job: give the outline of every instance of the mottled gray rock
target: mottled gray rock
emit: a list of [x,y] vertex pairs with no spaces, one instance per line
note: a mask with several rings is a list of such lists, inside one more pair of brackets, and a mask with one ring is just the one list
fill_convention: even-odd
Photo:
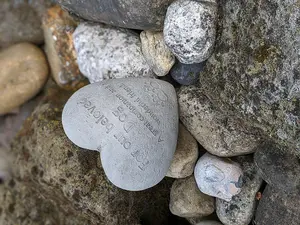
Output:
[[228,158],[222,158],[212,155],[206,152],[198,161],[195,168],[194,175],[198,186],[201,192],[227,201],[230,201],[233,197],[241,192],[243,172],[239,164],[234,162]]
[[254,152],[261,140],[257,130],[247,126],[241,119],[236,118],[233,116],[229,116],[219,111],[199,88],[195,86],[187,86],[181,88],[178,93],[178,99],[180,111],[180,119],[185,126],[202,146],[210,153],[216,155],[223,157],[227,157],[248,154]]
[[173,54],[165,44],[163,37],[163,33],[161,32],[143,31],[140,35],[142,46],[142,51],[145,58],[147,62],[153,71],[157,76],[164,76],[169,73],[170,69],[171,69],[175,62],[175,57]]
[[80,71],[89,79],[91,83],[113,78],[136,77],[153,77],[154,74],[146,62],[142,53],[140,40],[138,35],[128,30],[114,28],[106,25],[82,23],[78,26],[73,35],[74,44],[77,54],[77,60]]
[[218,4],[220,16],[218,25],[219,29],[215,51],[208,61],[204,70],[200,76],[200,86],[218,108],[225,112],[241,117],[254,126],[260,128],[264,136],[270,136],[273,140],[286,146],[293,150],[300,149],[300,93],[300,59],[299,55],[300,41],[299,19],[300,15],[299,3],[294,0],[257,1],[253,0],[246,1],[234,0],[229,1],[220,0]]
[[162,29],[164,19],[168,5],[174,0],[156,0],[154,1],[142,0],[84,0],[86,1],[79,0],[57,0],[62,6],[70,11],[74,14],[88,20],[97,22],[101,22],[116,26],[135,29],[146,30],[153,30]]
[[181,62],[187,64],[199,63],[206,60],[212,54],[215,42],[216,32],[217,6],[215,2],[211,2],[187,0],[177,0],[171,4],[168,8],[164,25],[164,38],[167,45],[174,54],[179,60]]
[[195,164],[198,158],[199,153],[198,150],[198,146],[197,142],[186,128],[181,124],[179,124],[179,129],[177,145],[175,153],[170,167],[166,176],[174,178],[184,178],[192,175],[194,170]]
[[228,202],[218,198],[216,200],[216,212],[221,222],[225,225],[248,225],[251,221],[254,214],[254,211],[256,207],[256,195],[259,190],[261,185],[263,181],[260,177],[256,170],[253,160],[252,156],[241,156],[236,158],[236,161],[240,163],[242,167],[244,175],[243,176],[243,185],[240,193],[234,196],[230,202]]
[[268,184],[263,193],[256,212],[254,222],[255,225],[263,225],[278,224],[282,225],[286,224],[291,225],[299,225],[300,217],[300,213],[299,204],[300,200],[299,193],[295,194],[288,194],[284,192],[279,191],[273,188]]
[[205,220],[207,221],[200,221],[202,222],[195,224],[198,225],[222,225],[222,223],[215,221],[211,221]]
[[214,205],[214,198],[202,193],[198,188],[194,176],[190,176],[190,177],[182,179],[175,180],[171,189],[170,198],[170,211],[174,214],[181,217],[192,217],[205,216],[209,215],[213,213],[215,208]]
[[147,189],[155,185],[162,180],[167,173],[173,158],[176,147],[178,132],[178,111],[176,94],[173,86],[166,82],[157,79],[135,78],[129,78],[125,79],[119,79],[107,80],[86,86],[78,91],[69,99],[64,108],[62,119],[63,126],[66,134],[71,141],[80,147],[87,149],[100,151],[102,165],[109,180],[114,184],[122,189],[134,191]]
[[260,175],[269,185],[275,188],[287,193],[294,192],[300,193],[300,178],[298,174],[300,170],[300,158],[291,152],[288,152],[284,149],[277,146],[273,143],[267,142],[260,146],[259,146],[254,158],[255,164]]
[[174,80],[180,84],[185,85],[192,85],[197,83],[199,79],[200,72],[204,69],[205,63],[206,62],[194,64],[184,64],[177,61],[170,71],[170,74]]

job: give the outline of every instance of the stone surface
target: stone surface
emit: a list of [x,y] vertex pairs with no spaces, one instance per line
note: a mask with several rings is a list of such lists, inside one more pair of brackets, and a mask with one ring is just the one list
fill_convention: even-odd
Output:
[[254,0],[244,1],[234,0],[230,1],[220,0],[218,4],[220,17],[218,26],[219,30],[214,54],[210,57],[204,70],[200,76],[200,86],[218,108],[225,112],[242,118],[254,126],[260,128],[264,136],[270,136],[274,141],[286,146],[291,150],[300,150],[300,138],[299,134],[300,128],[300,69],[300,59],[299,55],[300,41],[299,19],[300,15],[299,1],[292,0],[258,1]]
[[299,202],[300,200],[299,193],[291,195],[284,192],[281,192],[275,189],[268,185],[267,186],[263,193],[256,212],[254,222],[255,225],[268,225],[276,223],[282,225],[280,224],[298,225],[300,220]]
[[256,147],[258,146],[261,141],[258,130],[248,126],[243,120],[236,118],[232,115],[227,115],[216,108],[207,96],[197,86],[187,86],[181,88],[178,92],[178,100],[180,111],[180,119],[185,126],[202,146],[210,153],[216,155],[223,157],[228,157],[248,154],[254,152]]
[[17,224],[27,224],[34,225],[47,224],[51,225],[62,224],[72,225],[93,224],[107,224],[111,225],[128,224],[138,225],[142,224],[151,225],[171,224],[169,220],[170,215],[168,205],[171,181],[165,180],[155,187],[149,190],[141,192],[128,192],[117,188],[108,181],[104,172],[97,152],[85,151],[72,144],[65,135],[61,122],[62,107],[72,93],[62,90],[55,85],[47,90],[47,94],[31,116],[26,121],[18,136],[15,140],[11,151],[15,156],[13,162],[13,178],[5,186],[0,186],[0,203],[1,207],[0,224],[6,225]]
[[48,73],[48,67],[46,59],[43,53],[40,49],[33,45],[28,43],[20,43],[12,46],[0,52],[0,88],[1,92],[0,97],[0,114],[4,114],[9,112],[27,101],[38,93],[45,83],[47,79]]
[[199,155],[197,142],[185,127],[181,124],[179,124],[179,129],[177,145],[173,159],[170,167],[166,176],[174,178],[184,178],[192,175],[194,170],[195,165]]
[[256,195],[259,190],[261,185],[263,181],[260,177],[256,170],[255,166],[253,162],[253,156],[240,156],[236,157],[236,161],[240,163],[242,167],[244,175],[243,178],[243,186],[240,193],[234,196],[230,202],[225,201],[221,199],[216,198],[216,212],[221,222],[225,225],[247,225],[251,222],[256,206]]
[[200,221],[202,222],[195,224],[198,225],[222,225],[222,223],[215,221]]
[[74,44],[77,54],[77,59],[80,71],[89,79],[91,83],[113,78],[136,77],[153,77],[154,74],[146,62],[142,53],[140,40],[138,35],[131,31],[123,29],[119,29],[104,25],[98,24],[93,24],[83,23],[78,26],[73,35]]
[[254,158],[257,169],[261,177],[271,186],[282,191],[287,193],[294,192],[300,193],[300,178],[298,175],[300,168],[300,158],[294,154],[286,151],[286,149],[279,148],[276,144],[267,142],[260,146],[259,146]]
[[76,59],[76,53],[74,48],[72,35],[76,28],[76,24],[72,18],[64,11],[58,6],[54,6],[48,10],[43,19],[43,28],[45,39],[45,48],[51,70],[51,74],[56,82],[60,87],[67,88],[72,88],[82,84],[83,77],[81,73],[80,73]]
[[9,154],[9,150],[8,149],[1,146],[0,147],[0,185],[4,182],[10,179],[11,178],[12,168],[11,170],[12,164],[12,160]]
[[80,147],[87,149],[100,151],[101,155],[101,161],[106,174],[111,182],[122,189],[134,191],[147,189],[155,185],[163,179],[169,169],[176,147],[178,132],[178,111],[176,94],[173,86],[166,82],[155,79],[137,78],[129,78],[125,79],[119,79],[107,80],[86,86],[75,93],[68,101],[65,106],[62,116],[62,120],[65,132],[71,141]]
[[170,74],[174,80],[180,84],[185,85],[192,85],[197,83],[199,79],[200,72],[204,69],[205,63],[205,62],[194,64],[184,64],[177,61],[170,71]]
[[243,178],[243,172],[239,164],[235,162],[228,158],[222,158],[212,155],[206,152],[198,161],[195,168],[194,175],[198,186],[201,192],[205,193],[205,194],[229,201],[233,198],[232,197],[240,193],[243,183],[242,176]]
[[212,54],[215,42],[216,32],[217,6],[215,2],[211,2],[187,0],[176,0],[168,8],[164,25],[164,37],[166,44],[174,54],[178,58],[180,62],[187,64],[199,63],[206,60]]
[[209,215],[213,213],[215,208],[214,205],[214,198],[202,193],[198,188],[194,176],[189,177],[184,179],[179,179],[175,180],[171,189],[170,198],[170,211],[174,214],[181,217],[192,217],[205,216]]
[[79,0],[71,0],[67,1],[63,0],[57,0],[62,6],[70,11],[74,14],[88,20],[97,22],[101,22],[115,26],[135,29],[144,30],[158,30],[162,29],[165,16],[168,5],[174,0],[158,0],[154,1],[142,0],[109,0],[105,1],[99,0],[87,0],[83,1]]
[[142,31],[140,35],[140,37],[142,45],[142,51],[145,58],[147,62],[153,71],[157,76],[163,76],[167,75],[174,64],[175,62],[175,57],[169,49],[165,44],[163,37],[163,32]]

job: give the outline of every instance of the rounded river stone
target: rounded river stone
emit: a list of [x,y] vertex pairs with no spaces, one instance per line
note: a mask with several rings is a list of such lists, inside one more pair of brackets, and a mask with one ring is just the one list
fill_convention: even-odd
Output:
[[178,110],[176,94],[173,86],[166,82],[154,79],[146,78],[128,78],[126,79],[116,79],[99,82],[88,85],[78,91],[69,99],[64,108],[62,116],[62,121],[64,130],[69,139],[79,147],[92,150],[99,150],[101,157],[102,165],[109,180],[115,185],[125,190],[136,191],[147,189],[155,185],[161,181],[167,173],[171,163],[176,147],[178,132]]

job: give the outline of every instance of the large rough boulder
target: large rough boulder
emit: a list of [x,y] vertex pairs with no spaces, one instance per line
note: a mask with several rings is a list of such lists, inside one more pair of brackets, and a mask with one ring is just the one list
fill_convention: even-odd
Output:
[[167,218],[170,214],[168,208],[168,201],[171,182],[165,180],[155,187],[143,192],[130,192],[119,189],[108,181],[103,171],[98,153],[81,149],[72,144],[65,135],[61,123],[61,115],[63,106],[71,93],[56,88],[49,88],[45,97],[26,121],[14,142],[10,153],[15,157],[13,163],[14,167],[12,180],[5,186],[1,187],[0,194],[0,213],[0,224],[76,224],[133,224],[168,224]]
[[200,75],[200,86],[209,97],[221,110],[243,118],[256,127],[260,127],[264,134],[291,148],[300,150],[300,59],[299,55],[300,41],[300,8],[299,1],[289,0],[258,1],[254,0],[243,1],[236,0],[219,0],[219,19],[217,40],[214,53],[208,61],[206,68]]

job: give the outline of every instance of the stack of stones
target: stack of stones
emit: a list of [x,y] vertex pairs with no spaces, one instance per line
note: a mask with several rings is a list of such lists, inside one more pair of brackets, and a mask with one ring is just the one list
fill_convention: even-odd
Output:
[[[43,101],[37,107],[20,132],[10,152],[14,154],[10,160],[0,160],[0,179],[9,181],[6,188],[0,189],[0,201],[3,206],[0,211],[1,224],[21,223],[36,224],[42,221],[46,224],[138,224],[165,224],[167,203],[172,214],[178,216],[175,224],[212,225],[242,225],[299,224],[300,218],[299,198],[300,190],[300,179],[298,175],[300,167],[300,60],[299,56],[300,42],[300,3],[293,0],[256,1],[222,0],[134,0],[130,1],[116,0],[57,1],[58,5],[49,8],[54,3],[40,0],[35,3],[24,1],[12,2],[6,1],[1,2],[0,41],[0,115],[8,116],[37,95],[42,90],[48,90]],[[179,132],[176,151],[166,179],[155,187],[140,193],[129,193],[119,190],[107,181],[95,154],[84,152],[71,144],[64,134],[61,125],[61,110],[71,93],[87,84],[105,80],[130,77],[145,77],[165,80],[176,86],[180,119]],[[49,74],[56,83],[44,88]],[[17,165],[13,173],[7,164],[11,160]],[[45,213],[56,204],[60,206],[51,212],[53,217]],[[23,203],[30,198],[30,209]],[[41,207],[33,206],[41,200]],[[145,213],[145,200],[149,207]],[[187,219],[183,223],[178,217]],[[23,200],[15,200],[14,195]],[[10,178],[11,172],[16,178]]]

